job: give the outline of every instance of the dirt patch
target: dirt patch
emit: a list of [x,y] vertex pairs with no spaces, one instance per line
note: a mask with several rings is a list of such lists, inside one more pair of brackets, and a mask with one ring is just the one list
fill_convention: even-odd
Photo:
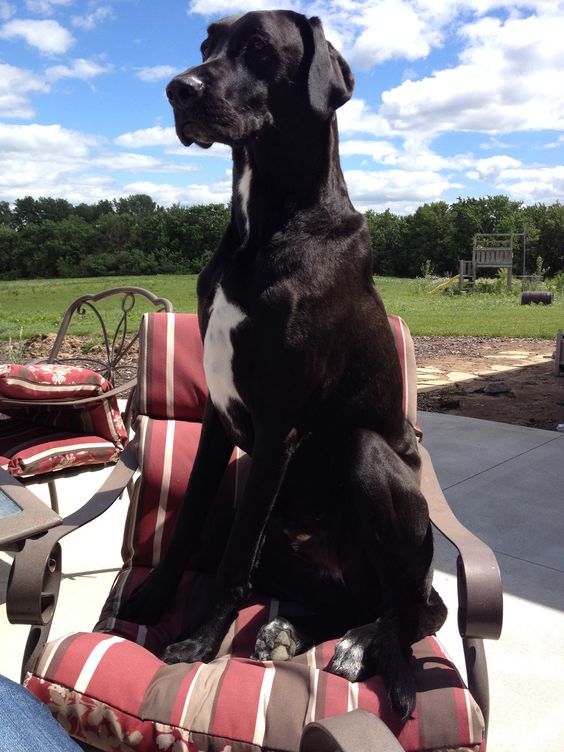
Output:
[[[103,372],[103,367],[108,361],[106,349],[100,338],[96,339],[85,336],[67,335],[64,340],[59,355],[61,359]],[[34,336],[14,344],[0,341],[0,363],[4,362],[29,363],[47,358],[54,345],[55,339],[54,333]],[[134,342],[120,359],[116,372],[116,377],[112,380],[116,386],[122,384],[135,376],[138,356],[138,342]],[[119,348],[120,342],[116,342],[116,348]],[[126,347],[129,342],[128,336]]]
[[554,376],[554,355],[555,344],[553,340],[503,339],[476,337],[422,337],[414,337],[418,368],[418,404],[420,409],[553,430],[564,423],[564,377]]
[[[482,337],[440,337],[414,336],[418,368],[418,402],[420,409],[554,430],[564,422],[564,377],[555,377],[553,355],[555,347],[553,340],[501,339]],[[26,362],[46,356],[53,344],[54,335],[41,335],[24,341],[21,348],[10,348],[7,343],[0,343],[0,362],[14,361]],[[65,345],[64,354],[71,357],[97,358],[103,356],[102,347],[94,344],[86,337],[69,337]],[[126,361],[133,362],[138,355],[132,351]]]

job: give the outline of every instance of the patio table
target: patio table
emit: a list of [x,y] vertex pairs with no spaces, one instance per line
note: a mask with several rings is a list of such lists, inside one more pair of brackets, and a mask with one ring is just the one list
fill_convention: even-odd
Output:
[[21,550],[26,540],[62,523],[62,518],[51,509],[31,491],[14,478],[4,469],[0,467],[0,550],[15,551]]

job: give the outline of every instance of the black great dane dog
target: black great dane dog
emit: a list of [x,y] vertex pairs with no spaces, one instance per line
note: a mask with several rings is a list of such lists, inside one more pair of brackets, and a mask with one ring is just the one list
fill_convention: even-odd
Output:
[[364,219],[352,207],[340,167],[335,110],[350,98],[354,81],[347,63],[326,40],[320,20],[287,11],[253,12],[212,23],[201,49],[204,62],[175,77],[167,87],[179,139],[185,145],[222,143],[233,147],[232,217],[223,239],[198,281],[199,319],[204,345],[204,365],[209,391],[200,444],[172,542],[162,562],[122,608],[122,617],[153,624],[164,610],[191,553],[200,545],[211,502],[236,443],[253,457],[245,492],[234,514],[217,569],[214,591],[188,638],[166,649],[167,662],[213,660],[228,628],[253,585],[274,596],[301,602],[309,607],[297,624],[277,618],[257,635],[256,659],[289,658],[315,641],[340,636],[329,670],[354,682],[377,672],[383,676],[392,705],[406,719],[415,707],[415,686],[409,665],[412,643],[442,626],[447,611],[430,583],[433,543],[427,506],[418,486],[419,461],[414,430],[402,414],[402,378],[393,338],[382,302],[373,284],[371,242]]

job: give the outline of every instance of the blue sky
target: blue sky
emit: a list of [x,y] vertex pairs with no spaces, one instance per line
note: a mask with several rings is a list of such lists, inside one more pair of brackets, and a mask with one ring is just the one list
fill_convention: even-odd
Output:
[[172,75],[197,62],[207,23],[219,17],[240,11],[285,7],[322,18],[327,36],[351,63],[357,82],[353,99],[339,111],[342,163],[356,208],[407,213],[426,202],[503,193],[526,203],[563,201],[564,189],[564,4],[553,0],[498,2],[489,0],[331,0],[282,4],[261,0],[162,0],[0,0],[0,200],[12,201],[24,195],[64,197],[75,203],[148,192],[160,205],[226,202],[230,195],[231,169],[229,149],[217,145],[207,151],[183,148],[176,139],[164,87]]

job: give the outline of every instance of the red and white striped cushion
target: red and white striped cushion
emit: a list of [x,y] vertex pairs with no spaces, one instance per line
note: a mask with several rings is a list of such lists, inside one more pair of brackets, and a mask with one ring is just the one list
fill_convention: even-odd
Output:
[[[26,686],[48,706],[53,714],[73,736],[104,750],[133,748],[137,752],[192,750],[207,752],[257,752],[263,748],[297,752],[303,727],[307,723],[358,708],[369,710],[383,719],[399,739],[406,751],[455,749],[484,750],[482,715],[437,640],[429,637],[414,646],[414,673],[418,691],[414,718],[403,725],[390,708],[385,689],[379,676],[354,685],[326,671],[336,641],[326,642],[288,662],[259,662],[248,659],[258,627],[278,612],[284,612],[283,604],[267,602],[251,604],[242,610],[223,645],[220,656],[209,664],[182,664],[167,666],[145,647],[122,635],[120,625],[127,631],[138,630],[138,639],[148,639],[144,628],[117,622],[114,633],[78,633],[49,644],[33,674],[26,677]],[[153,627],[153,650],[158,642],[167,643],[166,629],[155,642],[158,630]]]
[[120,451],[114,443],[100,436],[80,434],[66,430],[37,425],[15,418],[0,421],[0,466],[16,477],[29,477],[50,472],[54,472],[80,466],[105,464],[117,460]]
[[[192,314],[157,313],[144,315],[141,325],[140,336],[139,379],[139,413],[155,418],[174,418],[180,420],[201,421],[208,392],[203,367],[203,347],[200,335],[197,316]],[[186,373],[190,373],[190,379],[186,378]]]
[[42,363],[43,364],[0,364],[0,395],[13,399],[42,400],[80,398],[95,396],[112,387],[98,372],[78,366]]
[[[103,750],[115,749],[228,752],[257,752],[263,748],[296,752],[305,723],[360,707],[380,715],[400,739],[406,750],[484,749],[484,719],[437,640],[430,637],[414,646],[414,668],[418,690],[415,717],[403,726],[391,710],[379,676],[354,685],[325,671],[334,649],[335,641],[325,643],[287,663],[250,661],[257,630],[278,613],[291,619],[298,606],[254,596],[239,614],[222,645],[218,659],[209,664],[165,666],[156,656],[185,633],[191,612],[190,605],[209,584],[210,575],[205,574],[205,553],[191,562],[166,613],[155,627],[140,626],[116,619],[121,601],[146,577],[167,546],[197,449],[206,394],[197,319],[191,315],[150,314],[143,322],[140,345],[143,360],[140,377],[141,414],[137,418],[142,473],[136,483],[122,550],[126,567],[117,578],[94,633],[70,635],[48,646],[34,673],[25,680],[29,689],[46,703],[71,734]],[[235,504],[249,466],[249,459],[237,451],[232,458],[218,498],[227,510]],[[403,374],[415,376],[405,325],[394,316],[391,323],[397,343],[405,343],[400,352]],[[404,406],[409,416],[415,416],[414,392],[407,390]]]
[[405,322],[402,318],[396,315],[389,315],[388,320],[393,333],[402,373],[403,387],[403,410],[410,423],[415,427],[417,424],[417,372],[413,339]]
[[39,425],[60,428],[77,433],[93,434],[113,443],[117,449],[122,449],[127,440],[127,435],[115,396],[77,409],[71,406],[58,406],[34,405],[33,402],[39,400],[59,400],[78,399],[102,395],[112,388],[112,384],[97,372],[90,369],[56,364],[23,365],[17,364],[0,365],[0,398],[26,400],[30,402],[30,406],[1,406],[2,412]]

